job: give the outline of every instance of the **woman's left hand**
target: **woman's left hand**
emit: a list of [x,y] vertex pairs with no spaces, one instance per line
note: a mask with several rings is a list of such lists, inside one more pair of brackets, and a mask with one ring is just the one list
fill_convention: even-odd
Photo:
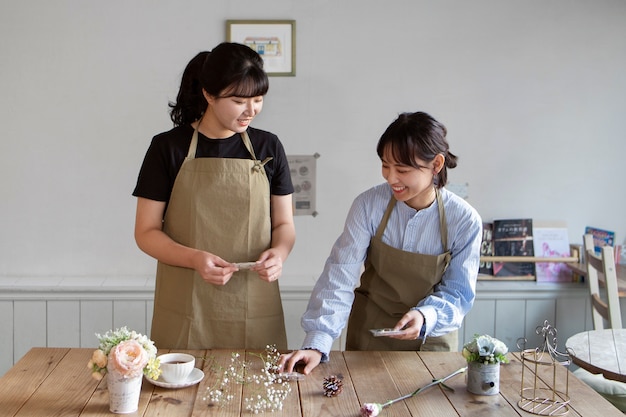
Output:
[[399,335],[391,335],[388,337],[404,340],[417,340],[419,336],[424,323],[424,317],[420,311],[416,310],[410,310],[400,319],[394,328],[396,330],[403,330],[404,332]]
[[281,276],[283,263],[280,255],[272,247],[262,253],[257,261],[257,264],[252,269],[257,272],[260,278],[265,281],[270,282],[276,281]]

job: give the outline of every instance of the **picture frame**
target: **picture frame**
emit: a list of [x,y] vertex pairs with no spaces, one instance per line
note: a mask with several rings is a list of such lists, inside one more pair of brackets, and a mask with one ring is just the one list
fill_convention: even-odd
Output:
[[296,76],[296,59],[295,20],[226,20],[226,38],[228,42],[235,42],[249,46],[263,57],[265,71],[270,76]]

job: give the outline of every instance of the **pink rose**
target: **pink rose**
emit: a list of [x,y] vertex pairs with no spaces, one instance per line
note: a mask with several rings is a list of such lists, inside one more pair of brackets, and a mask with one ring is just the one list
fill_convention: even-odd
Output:
[[362,417],[373,417],[378,416],[381,411],[382,411],[382,407],[381,404],[375,403],[364,403],[360,410],[361,414]]
[[144,369],[148,362],[148,354],[138,342],[134,340],[127,340],[120,343],[111,350],[109,356],[109,370],[115,371],[128,378],[140,376],[142,375]]

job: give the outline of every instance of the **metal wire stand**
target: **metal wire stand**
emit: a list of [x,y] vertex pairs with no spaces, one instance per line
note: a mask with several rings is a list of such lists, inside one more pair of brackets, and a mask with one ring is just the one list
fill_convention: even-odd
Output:
[[[538,415],[547,416],[561,416],[567,414],[570,409],[569,404],[570,400],[569,393],[569,375],[567,367],[571,362],[570,355],[558,352],[556,335],[558,330],[545,321],[543,325],[536,328],[536,333],[543,336],[543,344],[538,348],[524,349],[526,342],[525,338],[518,340],[518,346],[521,351],[522,373],[520,394],[521,398],[517,406],[525,411]],[[527,372],[532,372],[532,377],[527,376]]]

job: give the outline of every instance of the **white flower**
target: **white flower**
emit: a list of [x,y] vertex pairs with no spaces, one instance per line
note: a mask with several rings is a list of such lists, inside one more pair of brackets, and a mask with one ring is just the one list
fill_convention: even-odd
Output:
[[478,348],[478,352],[480,356],[489,356],[493,354],[495,349],[495,345],[492,338],[486,335],[482,335],[476,339],[476,343]]
[[291,391],[291,386],[288,380],[281,377],[276,371],[278,369],[277,364],[280,354],[273,344],[266,347],[265,354],[254,355],[261,359],[264,364],[259,369],[260,374],[253,373],[251,364],[241,359],[239,353],[232,353],[230,366],[223,368],[217,364],[212,365],[214,373],[221,376],[215,384],[207,388],[208,392],[207,401],[217,406],[224,406],[235,398],[230,392],[233,384],[249,384],[251,393],[244,399],[245,409],[255,414],[282,410],[283,402]]
[[493,364],[503,362],[505,363],[509,361],[506,357],[508,350],[507,346],[501,341],[489,335],[475,335],[473,340],[464,345],[462,352],[463,357],[469,362],[477,362],[489,364]]
[[502,341],[495,339],[494,344],[494,353],[504,355],[509,352],[507,347]]

